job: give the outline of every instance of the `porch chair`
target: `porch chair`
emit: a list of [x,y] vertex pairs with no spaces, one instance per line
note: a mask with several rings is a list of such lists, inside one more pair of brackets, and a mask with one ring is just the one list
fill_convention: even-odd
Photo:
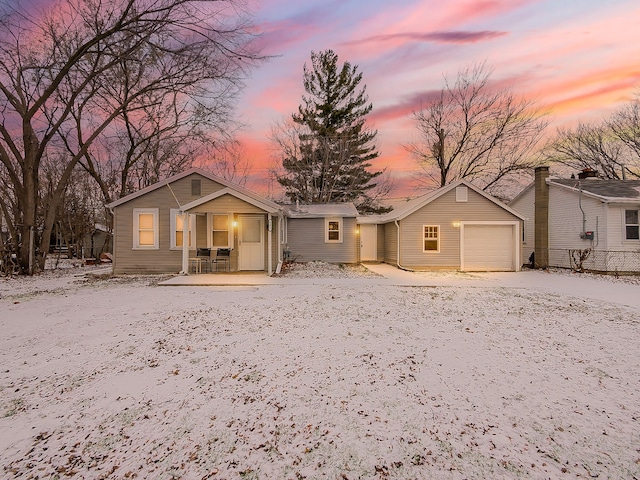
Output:
[[219,266],[222,264],[226,272],[230,271],[230,248],[217,248],[215,259],[211,261],[216,264],[216,271],[219,271]]
[[197,248],[196,257],[200,259],[201,263],[201,271],[208,272],[212,271],[211,248]]

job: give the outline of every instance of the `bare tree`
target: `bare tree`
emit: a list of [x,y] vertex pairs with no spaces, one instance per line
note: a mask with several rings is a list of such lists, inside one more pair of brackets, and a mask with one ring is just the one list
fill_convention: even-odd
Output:
[[511,177],[521,172],[528,172],[539,163],[536,153],[536,147],[548,123],[543,112],[536,105],[534,101],[518,97],[506,88],[494,88],[490,81],[491,72],[483,63],[461,70],[453,83],[445,78],[445,87],[413,115],[421,140],[405,147],[414,156],[423,172],[417,177],[425,184],[443,186],[455,180],[464,178],[475,181],[479,186],[496,194]]
[[559,129],[556,135],[545,148],[545,154],[550,161],[566,166],[576,171],[591,169],[598,172],[600,176],[609,179],[618,179],[622,177],[622,167],[624,163],[624,145],[615,135],[606,123],[594,124],[581,123],[573,129],[567,128]]
[[[170,106],[194,116],[226,109],[232,104],[246,70],[259,58],[251,48],[252,26],[235,0],[61,0],[50,10],[37,16],[17,7],[0,6],[0,177],[5,181],[9,200],[3,202],[11,228],[15,232],[20,264],[32,271],[36,240],[39,245],[39,266],[43,265],[57,208],[76,165],[82,160],[87,168],[100,138],[114,132],[117,121],[126,130],[126,116],[135,124],[145,115],[145,108],[154,105],[161,109]],[[58,166],[60,174],[47,204],[41,204],[41,165],[45,155],[65,150],[66,156]]]
[[246,186],[251,169],[251,165],[243,145],[236,139],[231,138],[225,141],[214,143],[205,155],[202,166],[221,178],[242,186]]
[[640,178],[640,91],[638,91],[630,102],[611,116],[607,123],[613,134],[626,146],[626,156],[623,161],[624,165],[624,175],[628,173],[635,178]]

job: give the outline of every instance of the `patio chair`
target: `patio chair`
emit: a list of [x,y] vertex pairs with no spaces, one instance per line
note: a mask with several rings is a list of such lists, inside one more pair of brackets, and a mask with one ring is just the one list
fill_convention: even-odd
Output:
[[216,254],[215,259],[211,261],[216,264],[216,271],[219,271],[220,265],[224,266],[224,271],[230,272],[230,248],[218,248]]
[[201,265],[201,271],[206,272],[210,272],[212,269],[211,248],[197,248],[196,258],[200,259]]

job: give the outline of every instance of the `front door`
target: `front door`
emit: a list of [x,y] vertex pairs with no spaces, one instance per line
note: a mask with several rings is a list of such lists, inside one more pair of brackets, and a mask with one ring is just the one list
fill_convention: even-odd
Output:
[[361,248],[360,253],[362,262],[371,261],[377,261],[377,226],[374,224],[360,224],[360,234]]
[[239,270],[265,270],[264,259],[264,217],[260,216],[248,215],[244,216],[242,214],[239,218],[239,244]]

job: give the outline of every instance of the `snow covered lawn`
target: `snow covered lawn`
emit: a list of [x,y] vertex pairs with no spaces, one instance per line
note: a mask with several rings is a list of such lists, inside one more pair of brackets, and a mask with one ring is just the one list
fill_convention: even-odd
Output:
[[[623,305],[486,282],[472,285],[451,272],[450,286],[431,287],[390,286],[368,283],[367,275],[355,276],[351,285],[269,285],[253,287],[160,287],[156,277],[87,276],[78,268],[67,272],[13,280],[0,279],[0,475],[4,478],[95,478],[331,479],[640,478],[640,313]],[[549,274],[559,282],[572,282],[571,276]],[[603,288],[613,283],[603,278]]]

